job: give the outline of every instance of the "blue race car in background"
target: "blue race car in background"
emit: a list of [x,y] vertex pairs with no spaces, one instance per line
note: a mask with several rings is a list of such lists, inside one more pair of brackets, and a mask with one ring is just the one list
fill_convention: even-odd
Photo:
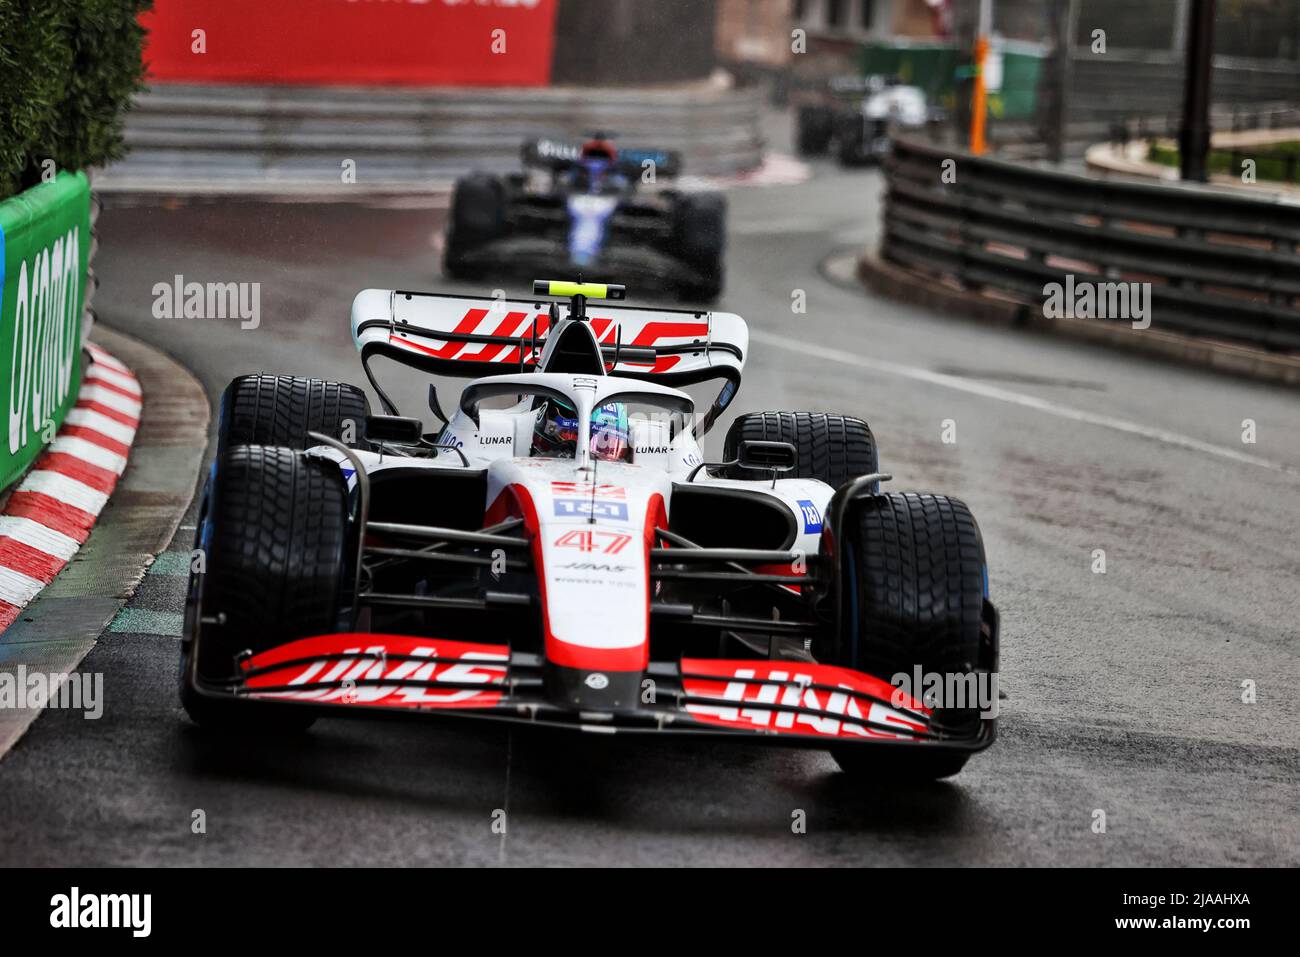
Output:
[[478,279],[503,274],[577,273],[590,282],[634,276],[643,284],[674,290],[684,300],[713,301],[723,290],[726,204],[721,192],[684,192],[673,185],[682,165],[677,152],[617,149],[608,137],[597,135],[579,144],[540,139],[523,143],[523,171],[502,176],[477,171],[456,181],[444,247],[443,273],[457,279]]

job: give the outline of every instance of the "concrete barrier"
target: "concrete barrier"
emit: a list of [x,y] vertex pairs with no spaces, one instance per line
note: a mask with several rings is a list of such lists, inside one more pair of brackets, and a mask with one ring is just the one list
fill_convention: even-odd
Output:
[[78,394],[82,375],[81,348],[84,339],[83,306],[91,244],[90,193],[86,175],[64,173],[50,181],[0,203],[0,424],[0,489],[6,488],[23,473],[55,435]]
[[97,190],[154,180],[295,181],[338,187],[345,159],[355,161],[357,185],[448,179],[473,169],[500,171],[517,168],[521,140],[533,136],[577,137],[593,130],[607,131],[626,144],[681,150],[689,175],[729,175],[752,169],[761,163],[764,143],[760,128],[763,94],[757,87],[737,88],[713,81],[668,87],[612,89],[553,88],[496,90],[438,89],[410,90],[235,86],[159,85],[139,97],[126,122],[126,141],[131,153],[96,179]]

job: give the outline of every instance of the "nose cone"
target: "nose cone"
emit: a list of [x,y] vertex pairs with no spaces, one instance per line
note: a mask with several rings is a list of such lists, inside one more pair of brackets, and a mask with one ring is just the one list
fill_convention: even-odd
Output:
[[506,493],[528,498],[534,516],[533,555],[541,599],[548,693],[562,705],[601,712],[637,706],[642,677],[649,660],[649,554],[655,527],[666,525],[664,477],[654,471],[620,463],[600,463],[595,470],[577,469],[572,462],[529,460],[529,465],[508,464]]
[[609,712],[634,710],[638,707],[645,671],[599,671],[565,667],[548,664],[545,674],[545,692],[555,705],[568,709],[596,712]]

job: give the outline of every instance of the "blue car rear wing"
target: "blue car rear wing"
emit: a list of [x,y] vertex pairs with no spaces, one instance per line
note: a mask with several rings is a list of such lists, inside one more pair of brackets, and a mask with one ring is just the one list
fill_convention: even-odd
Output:
[[[525,141],[522,147],[522,162],[525,167],[561,171],[572,167],[580,163],[582,146],[581,142],[561,141],[542,138]],[[624,148],[619,147],[615,165],[620,172],[629,177],[640,177],[647,168],[647,162],[653,167],[656,178],[661,177],[671,179],[680,175],[682,166],[681,153],[668,150]]]

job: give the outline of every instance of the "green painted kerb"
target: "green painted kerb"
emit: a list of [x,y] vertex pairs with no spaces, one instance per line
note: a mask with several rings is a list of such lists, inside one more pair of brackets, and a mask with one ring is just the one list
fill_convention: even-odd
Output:
[[0,489],[8,486],[21,475],[53,437],[77,397],[81,379],[81,321],[90,242],[89,185],[84,174],[61,173],[53,179],[0,203]]

